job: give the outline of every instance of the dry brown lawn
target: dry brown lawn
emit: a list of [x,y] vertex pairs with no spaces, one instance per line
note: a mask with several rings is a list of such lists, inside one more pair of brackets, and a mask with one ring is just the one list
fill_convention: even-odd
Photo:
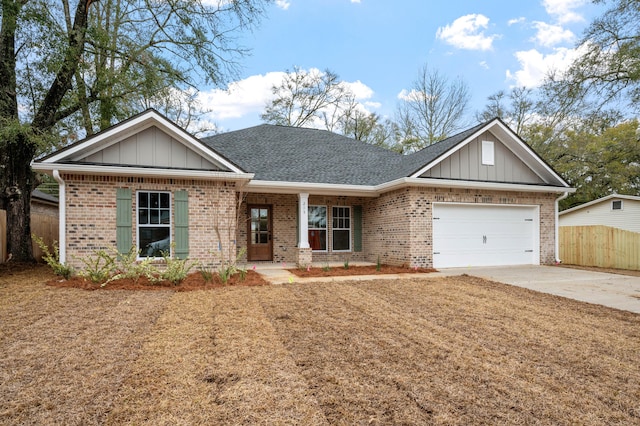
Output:
[[31,270],[0,270],[0,424],[134,424],[138,425],[257,424],[636,424],[640,423],[640,315],[609,309],[469,277],[390,279],[255,287],[228,287],[194,292],[148,291],[89,291],[43,285],[51,276],[42,266]]

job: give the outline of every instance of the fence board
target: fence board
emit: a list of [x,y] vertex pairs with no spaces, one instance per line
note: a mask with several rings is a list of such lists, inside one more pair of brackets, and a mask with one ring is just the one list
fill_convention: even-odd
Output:
[[[54,241],[58,241],[59,237],[58,218],[54,216],[32,213],[30,222],[31,226],[31,232],[42,238],[47,245],[51,248]],[[0,209],[0,262],[4,262],[8,254],[7,252],[6,219],[6,211]],[[33,243],[33,248],[34,256],[39,262],[41,259],[43,254],[37,244]]]
[[576,265],[635,270],[640,270],[640,234],[612,227],[598,225],[596,226],[564,226],[559,228],[559,235],[560,257],[563,263]]

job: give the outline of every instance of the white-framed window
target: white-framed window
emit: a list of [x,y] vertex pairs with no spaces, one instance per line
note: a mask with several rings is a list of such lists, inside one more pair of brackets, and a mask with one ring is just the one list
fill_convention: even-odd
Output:
[[351,208],[344,206],[334,206],[332,209],[332,250],[336,252],[341,251],[351,251]]
[[623,210],[623,200],[612,200],[611,205],[611,209],[614,210]]
[[309,244],[313,251],[327,251],[327,207],[325,206],[310,205],[308,209],[308,236]]
[[136,230],[137,234],[137,247],[141,257],[161,257],[163,252],[169,253],[171,245],[171,196],[170,192],[162,191],[138,191],[136,207],[137,213],[137,226]]
[[482,160],[482,165],[489,165],[494,166],[495,162],[494,142],[490,141],[482,141],[482,154],[481,152]]

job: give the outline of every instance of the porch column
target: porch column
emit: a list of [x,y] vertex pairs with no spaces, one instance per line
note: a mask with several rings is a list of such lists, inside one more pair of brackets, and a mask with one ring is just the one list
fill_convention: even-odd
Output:
[[299,193],[299,201],[298,205],[299,209],[298,215],[299,219],[299,224],[298,247],[301,249],[306,249],[310,248],[308,240],[308,201],[309,193]]
[[312,250],[310,247],[308,240],[308,201],[309,193],[299,193],[299,205],[298,216],[299,222],[298,227],[299,233],[298,238],[297,265],[300,267],[305,267],[311,265],[312,261]]

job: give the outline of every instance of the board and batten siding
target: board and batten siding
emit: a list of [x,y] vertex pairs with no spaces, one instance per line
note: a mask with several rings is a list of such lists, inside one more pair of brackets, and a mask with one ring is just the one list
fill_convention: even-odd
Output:
[[[421,177],[474,180],[481,181],[535,184],[544,184],[543,180],[538,176],[511,151],[506,147],[490,132],[486,132],[459,149],[423,174]],[[494,165],[482,165],[482,141],[490,141],[494,143]]]
[[613,198],[564,214],[560,214],[559,219],[559,226],[578,226],[601,225],[617,228],[633,232],[640,232],[640,201],[626,199],[622,199],[623,206],[623,210],[612,210],[612,201],[621,200],[617,198]]
[[179,168],[183,169],[220,170],[215,165],[156,127],[153,126],[79,160],[94,163],[131,165],[142,166]]

